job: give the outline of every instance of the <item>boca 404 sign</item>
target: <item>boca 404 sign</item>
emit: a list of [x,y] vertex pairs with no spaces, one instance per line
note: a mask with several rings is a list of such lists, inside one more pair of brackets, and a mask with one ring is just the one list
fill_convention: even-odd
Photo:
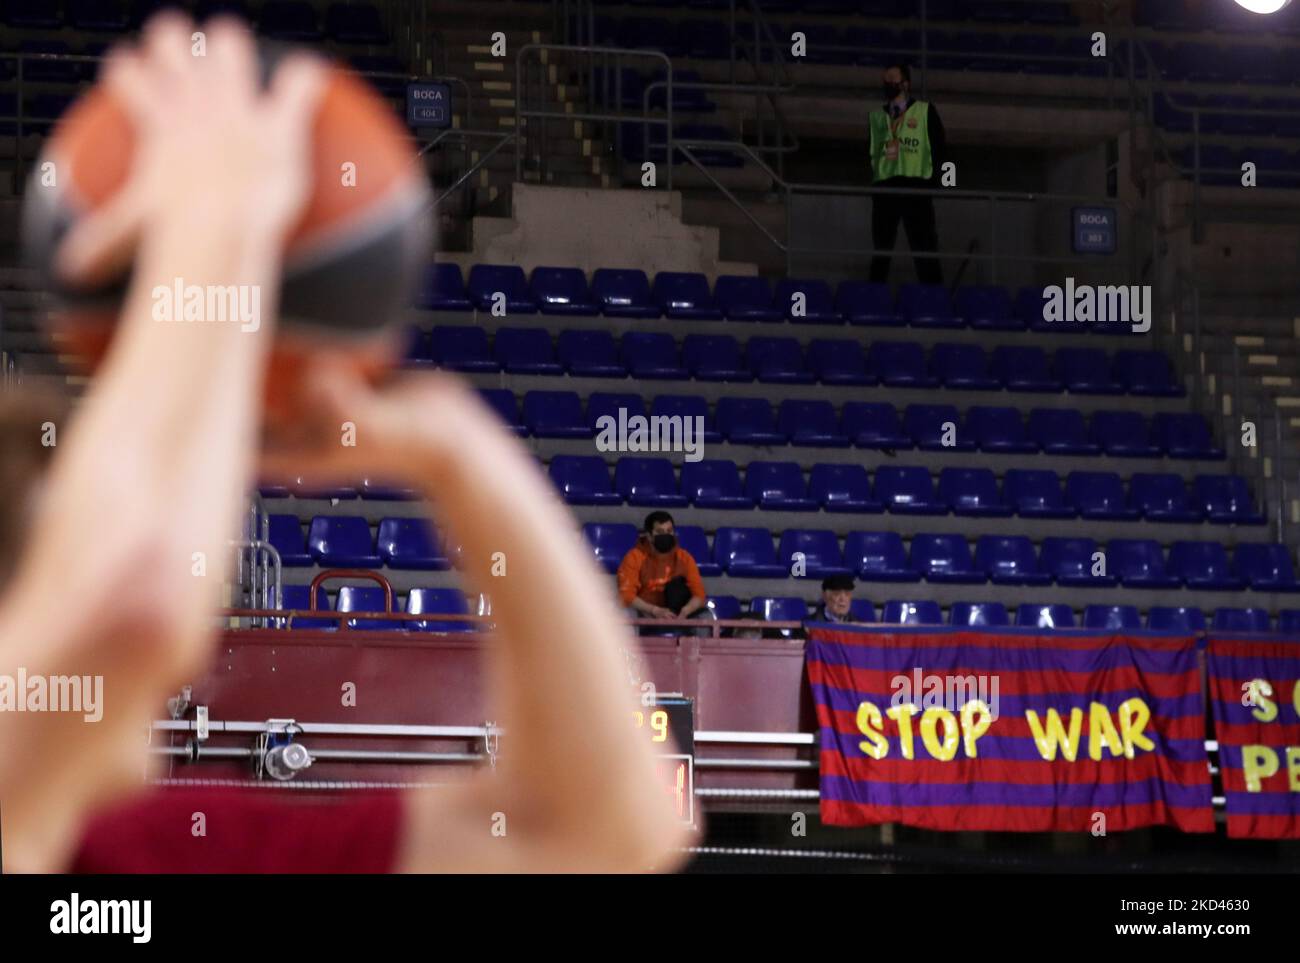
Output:
[[[1213,832],[1210,780],[1205,747],[1203,706],[1194,639],[966,631],[959,629],[836,629],[811,627],[806,659],[821,732],[821,817],[837,826],[892,822],[932,829],[1008,831],[1087,831],[1103,824],[1108,831],[1163,824],[1194,832]],[[915,677],[918,669],[927,677],[997,679],[997,707],[966,685],[963,701],[900,700],[897,679]]]

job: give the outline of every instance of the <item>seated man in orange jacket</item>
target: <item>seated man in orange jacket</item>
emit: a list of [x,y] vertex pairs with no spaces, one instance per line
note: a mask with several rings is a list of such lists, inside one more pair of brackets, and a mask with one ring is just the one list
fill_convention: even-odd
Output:
[[673,517],[667,511],[655,511],[647,515],[640,538],[624,557],[618,569],[617,578],[620,602],[627,607],[629,617],[658,619],[711,618],[711,613],[707,606],[707,595],[695,561],[691,555],[677,543]]

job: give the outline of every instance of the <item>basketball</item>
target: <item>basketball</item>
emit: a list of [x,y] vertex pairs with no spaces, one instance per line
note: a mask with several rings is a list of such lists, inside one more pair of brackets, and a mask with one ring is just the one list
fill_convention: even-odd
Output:
[[[286,240],[277,336],[267,382],[266,401],[269,414],[291,414],[299,380],[311,356],[323,347],[347,347],[366,376],[377,378],[386,366],[387,339],[382,335],[408,301],[420,269],[430,256],[430,193],[408,136],[392,110],[366,82],[342,66],[331,65],[312,129],[312,184],[307,202]],[[53,131],[33,171],[23,207],[24,252],[30,264],[41,272],[58,302],[49,322],[59,347],[76,357],[85,371],[92,372],[110,344],[129,278],[129,271],[94,290],[71,290],[54,279],[51,264],[60,241],[79,218],[96,210],[120,191],[130,175],[135,139],[128,115],[100,84],[79,97]],[[265,86],[288,48],[264,43],[260,47]]]

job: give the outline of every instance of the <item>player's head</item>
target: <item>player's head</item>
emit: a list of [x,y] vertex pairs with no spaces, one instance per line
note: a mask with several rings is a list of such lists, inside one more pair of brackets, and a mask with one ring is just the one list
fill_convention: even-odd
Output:
[[668,512],[660,510],[649,513],[644,520],[643,529],[644,535],[650,542],[656,552],[663,554],[670,552],[676,547],[675,526],[673,518]]
[[0,593],[14,572],[35,513],[40,479],[54,451],[65,422],[66,404],[61,397],[44,392],[24,389],[0,396],[0,492],[4,493],[0,500]]

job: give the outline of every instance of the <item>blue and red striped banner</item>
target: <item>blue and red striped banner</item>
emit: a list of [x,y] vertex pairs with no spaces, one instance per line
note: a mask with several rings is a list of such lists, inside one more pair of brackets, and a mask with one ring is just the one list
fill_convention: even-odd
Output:
[[1202,695],[1194,639],[1185,637],[923,628],[844,628],[822,625],[810,626],[806,660],[820,727],[820,815],[827,824],[851,826],[888,822],[939,830],[1034,831],[1118,831],[1165,824],[1190,832],[1214,831]]
[[1219,748],[1220,767],[1226,799],[1228,836],[1233,837],[1300,838],[1300,641],[1212,637],[1208,646],[1208,677]]

